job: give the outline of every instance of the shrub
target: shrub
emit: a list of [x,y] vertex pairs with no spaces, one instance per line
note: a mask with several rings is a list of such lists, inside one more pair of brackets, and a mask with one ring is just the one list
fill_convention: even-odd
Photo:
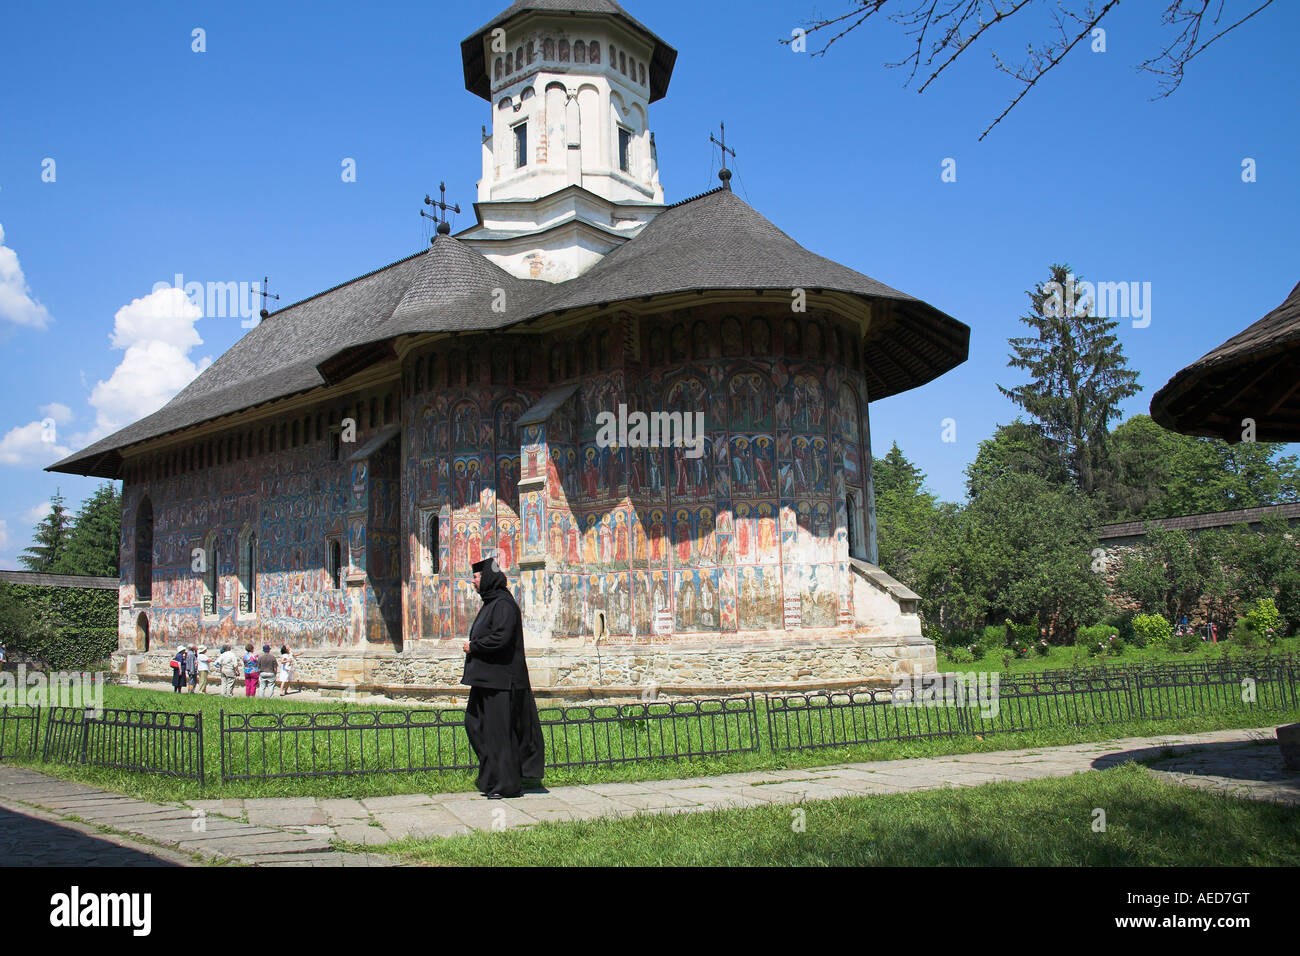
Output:
[[1040,638],[1037,644],[1033,647],[1040,656],[1047,656],[1050,652],[1050,646],[1045,639]]
[[1107,628],[1108,634],[1113,633],[1127,645],[1141,646],[1136,644],[1133,626],[1134,611],[1125,611],[1107,615],[1100,620],[1097,626]]
[[1076,633],[1076,644],[1085,647],[1094,647],[1099,643],[1108,641],[1111,635],[1118,634],[1116,630],[1103,624],[1079,628]]
[[1005,629],[1008,646],[1014,648],[1020,645],[1029,646],[1036,642],[1039,638],[1039,626],[1036,620],[1026,624],[1020,624],[1007,620]]
[[1135,637],[1141,636],[1142,646],[1150,646],[1160,649],[1167,648],[1173,635],[1172,625],[1160,614],[1141,614],[1133,618],[1132,624]]
[[948,656],[952,662],[961,664],[972,663],[976,660],[974,653],[967,647],[957,647],[948,652]]
[[1282,625],[1281,617],[1273,598],[1264,598],[1257,601],[1252,609],[1248,611],[1245,618],[1249,625],[1257,631],[1267,637],[1273,635],[1269,640],[1270,645],[1281,635]]
[[1124,641],[1116,635],[1111,635],[1107,640],[1107,652],[1113,656],[1121,656],[1126,649],[1126,645]]

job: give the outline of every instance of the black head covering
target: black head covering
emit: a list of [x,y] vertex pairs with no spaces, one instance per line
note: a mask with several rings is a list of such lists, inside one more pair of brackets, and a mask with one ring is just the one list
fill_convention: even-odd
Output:
[[488,557],[472,564],[472,571],[480,573],[479,594],[485,600],[491,597],[498,596],[498,592],[508,592],[506,575],[499,569],[493,557]]

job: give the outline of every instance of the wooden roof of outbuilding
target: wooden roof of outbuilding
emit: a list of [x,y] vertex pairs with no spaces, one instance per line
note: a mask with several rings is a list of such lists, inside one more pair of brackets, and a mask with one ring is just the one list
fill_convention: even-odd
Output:
[[1300,284],[1295,285],[1288,297],[1276,309],[1174,375],[1152,398],[1150,408],[1153,419],[1164,427],[1184,434],[1217,437],[1233,442],[1242,440],[1245,418],[1255,421],[1255,438],[1260,441],[1300,441]]

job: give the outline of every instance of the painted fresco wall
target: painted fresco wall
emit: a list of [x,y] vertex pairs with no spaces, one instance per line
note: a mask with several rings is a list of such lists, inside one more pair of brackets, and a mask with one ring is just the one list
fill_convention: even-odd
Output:
[[[310,441],[221,461],[162,478],[154,474],[125,482],[121,634],[124,647],[134,644],[136,616],[148,615],[152,643],[288,642],[296,648],[406,649],[460,643],[479,608],[469,565],[494,550],[523,608],[531,642],[590,640],[602,616],[605,645],[681,643],[722,637],[777,642],[787,635],[846,630],[854,621],[848,562],[849,494],[861,509],[859,552],[874,554],[866,406],[859,360],[829,319],[790,320],[774,307],[767,315],[688,314],[641,320],[624,328],[620,318],[547,335],[458,337],[404,360],[399,407],[385,413],[383,396],[364,396],[324,414],[354,412],[360,426],[356,443],[334,460],[318,423],[303,427]],[[685,449],[599,447],[597,416],[622,404],[630,411],[704,413],[704,454],[694,459]],[[133,609],[134,516],[146,492],[154,505],[154,594],[151,608]],[[220,563],[216,621],[202,620],[202,578],[190,568],[191,549],[200,545],[214,531]],[[240,535],[252,531],[258,542],[256,609],[240,611],[237,554]],[[543,419],[521,428],[516,423],[542,396],[567,382],[580,383],[575,394]],[[347,456],[400,414],[401,434],[363,461],[348,463]],[[329,537],[339,537],[346,565],[339,589],[330,580]]]
[[[213,441],[199,450],[190,448],[129,467],[124,489],[119,616],[120,646],[135,649],[139,615],[147,617],[151,647],[190,643],[288,643],[295,648],[352,647],[366,638],[384,640],[385,626],[373,583],[335,589],[329,574],[327,540],[335,535],[341,542],[345,559],[357,568],[385,568],[396,550],[397,442],[390,442],[393,479],[372,490],[367,465],[350,465],[345,458],[379,430],[369,419],[378,402],[360,401],[334,411],[335,422],[346,412],[358,419],[357,444],[343,446],[338,460],[331,460],[327,410],[318,410],[274,428],[274,442],[267,429],[224,437],[221,452]],[[147,494],[153,508],[153,580],[150,607],[135,606],[136,517]],[[211,535],[216,546],[218,573],[215,617],[202,615],[203,579],[192,567],[192,549],[203,547]],[[241,533],[256,535],[256,587],[252,611],[240,609],[239,550]],[[392,513],[391,548],[367,559],[368,540],[384,543],[384,517],[349,525],[348,515],[360,509],[362,515]]]

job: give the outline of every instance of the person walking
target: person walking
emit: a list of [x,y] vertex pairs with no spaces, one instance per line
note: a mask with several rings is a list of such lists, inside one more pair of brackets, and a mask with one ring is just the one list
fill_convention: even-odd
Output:
[[181,644],[170,663],[172,670],[172,680],[173,692],[178,694],[182,692],[186,677],[186,659],[187,655],[185,647]]
[[467,656],[461,683],[471,687],[465,717],[466,734],[480,764],[475,786],[489,799],[520,796],[525,782],[536,787],[544,774],[544,740],[526,665],[521,613],[494,558],[488,557],[472,565],[475,585],[483,601],[463,648]]
[[221,679],[221,695],[227,697],[233,697],[235,685],[241,674],[242,668],[242,662],[239,653],[228,645],[223,645],[217,661],[217,666]]
[[197,680],[196,692],[206,696],[211,663],[207,653],[208,649],[206,645],[199,645],[196,650]]
[[197,685],[197,678],[198,673],[197,666],[197,645],[191,645],[187,648],[186,669],[186,683],[191,694],[193,694]]
[[245,652],[242,659],[246,697],[255,697],[260,673],[257,655],[254,654],[254,646],[251,642],[245,645]]
[[277,658],[271,651],[270,645],[263,645],[261,654],[257,660],[259,671],[259,696],[270,698],[274,696],[277,667]]
[[287,695],[290,683],[294,680],[294,659],[292,653],[287,645],[282,645],[278,663],[278,672],[277,677],[279,681],[281,694],[283,696]]

